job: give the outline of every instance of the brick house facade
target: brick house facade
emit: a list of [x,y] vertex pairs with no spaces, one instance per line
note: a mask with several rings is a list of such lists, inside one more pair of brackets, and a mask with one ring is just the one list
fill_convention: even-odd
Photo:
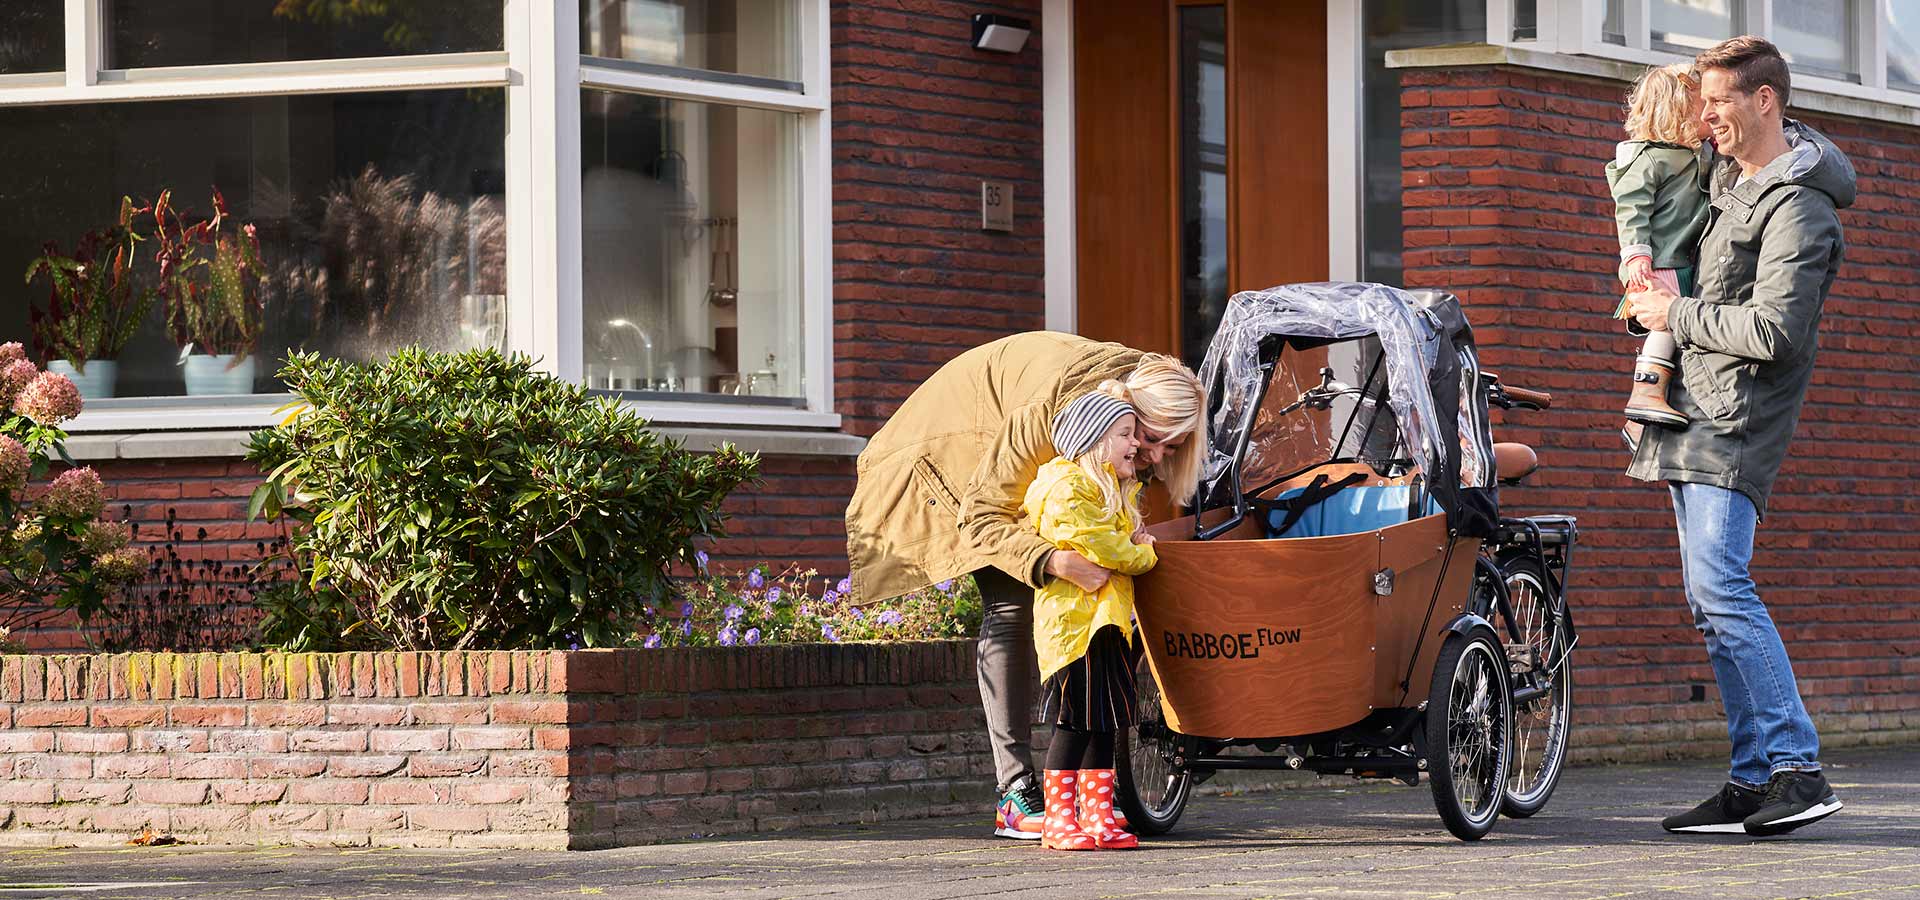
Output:
[[[1572,591],[1583,632],[1575,704],[1583,757],[1614,759],[1718,752],[1725,740],[1705,657],[1681,602],[1671,513],[1661,490],[1627,480],[1616,431],[1632,346],[1608,319],[1615,297],[1611,208],[1599,170],[1612,151],[1625,82],[1616,78],[1499,64],[1400,68],[1405,285],[1453,290],[1467,303],[1487,365],[1513,382],[1554,391],[1554,411],[1501,417],[1498,435],[1539,447],[1545,470],[1504,497],[1509,511],[1577,513],[1583,526]],[[1043,196],[1043,3],[841,2],[831,4],[833,377],[842,436],[870,436],[918,382],[961,351],[1009,333],[1047,326],[1045,212],[1071,200]],[[1850,154],[1861,177],[1861,200],[1843,215],[1849,250],[1821,331],[1821,360],[1791,456],[1759,539],[1753,572],[1783,628],[1812,711],[1832,744],[1911,739],[1920,728],[1920,506],[1908,497],[1920,427],[1912,399],[1920,388],[1914,325],[1920,318],[1920,126],[1812,113],[1806,117]],[[854,484],[857,440],[808,444],[788,434],[765,442],[764,483],[730,500],[731,533],[714,555],[732,564],[793,561],[834,574],[845,569],[842,511]],[[170,508],[189,529],[208,528],[207,555],[246,558],[273,527],[240,521],[255,474],[231,451],[209,459],[165,458],[163,445],[96,437],[76,440],[138,521],[161,522]],[[1018,56],[971,50],[968,16],[985,10],[1031,18],[1036,34]],[[1012,233],[979,229],[979,181],[1011,181],[1020,200]],[[72,646],[71,632],[28,636],[42,647]],[[678,428],[697,446],[706,431]]]

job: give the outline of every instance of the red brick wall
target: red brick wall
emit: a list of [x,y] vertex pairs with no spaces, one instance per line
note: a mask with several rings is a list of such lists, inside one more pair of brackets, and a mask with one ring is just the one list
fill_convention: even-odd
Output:
[[[872,435],[906,396],[940,365],[965,350],[1000,337],[1044,326],[1040,37],[1037,30],[1019,55],[972,50],[970,15],[996,11],[1029,19],[1038,28],[1040,3],[892,2],[836,1],[832,6],[834,258],[836,403],[850,433]],[[1012,183],[1016,216],[1012,233],[980,231],[980,184],[985,179]]]
[[[1725,735],[1705,654],[1681,596],[1673,515],[1664,489],[1627,479],[1618,428],[1636,342],[1609,318],[1618,298],[1613,210],[1602,172],[1617,140],[1625,84],[1505,68],[1402,71],[1405,259],[1407,285],[1452,290],[1467,303],[1487,365],[1511,382],[1555,392],[1554,410],[1499,416],[1495,434],[1539,448],[1544,468],[1527,487],[1502,491],[1509,512],[1565,512],[1579,515],[1583,532],[1572,595],[1582,633],[1576,701],[1581,743],[1593,757],[1724,753]],[[1920,443],[1920,338],[1920,130],[1810,114],[1804,118],[1847,151],[1860,175],[1860,200],[1841,215],[1849,247],[1822,321],[1819,362],[1794,444],[1758,534],[1753,574],[1785,637],[1805,697],[1829,745],[1920,733],[1920,506],[1911,498],[1920,468],[1911,449]],[[1706,701],[1690,701],[1694,685],[1706,685]]]
[[792,827],[942,815],[977,809],[992,786],[968,642],[891,645],[830,645],[698,650],[440,653],[0,656],[0,846],[121,842],[145,829],[197,842],[548,848],[625,846],[700,833],[774,831]]

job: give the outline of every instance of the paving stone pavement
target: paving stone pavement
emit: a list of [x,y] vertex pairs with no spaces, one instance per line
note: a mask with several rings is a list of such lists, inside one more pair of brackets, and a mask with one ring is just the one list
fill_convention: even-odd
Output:
[[1883,900],[1920,897],[1920,750],[1831,753],[1828,776],[1848,806],[1833,818],[1788,837],[1667,836],[1657,828],[1660,816],[1709,795],[1725,772],[1707,763],[1571,769],[1546,811],[1531,820],[1503,820],[1488,839],[1467,845],[1441,828],[1428,789],[1352,781],[1280,791],[1197,797],[1177,829],[1133,852],[1062,854],[986,837],[982,821],[953,819],[703,840],[592,853],[196,847],[0,850],[0,898],[424,898],[746,898],[830,897],[836,900],[916,900],[984,896],[1008,898],[1272,897],[1353,898],[1725,898],[1731,900],[1814,897]]

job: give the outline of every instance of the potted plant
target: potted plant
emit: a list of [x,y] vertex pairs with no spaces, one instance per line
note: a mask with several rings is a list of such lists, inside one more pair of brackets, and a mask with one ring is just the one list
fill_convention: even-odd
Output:
[[171,205],[170,191],[163,191],[154,206],[162,295],[165,299],[167,327],[180,349],[187,395],[252,394],[255,375],[254,352],[263,327],[261,291],[265,278],[254,225],[241,225],[237,233],[227,230],[230,217],[223,197],[216,188],[213,194],[213,217],[190,225]]
[[117,222],[109,228],[88,232],[79,241],[72,256],[63,255],[56,242],[48,242],[26,271],[27,284],[43,276],[50,284],[50,296],[45,309],[30,309],[37,344],[48,362],[48,370],[69,377],[85,399],[113,397],[118,356],[146,316],[158,292],[138,278],[134,270],[136,244],[144,239],[134,230],[134,218],[148,210],[135,207],[130,198],[123,198]]

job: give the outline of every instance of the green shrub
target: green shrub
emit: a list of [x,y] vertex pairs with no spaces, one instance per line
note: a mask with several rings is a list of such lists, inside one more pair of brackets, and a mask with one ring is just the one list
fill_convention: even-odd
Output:
[[970,577],[937,584],[921,591],[881,602],[856,607],[847,601],[850,586],[844,578],[835,584],[811,571],[792,567],[772,576],[761,566],[733,576],[707,572],[704,554],[698,561],[699,575],[687,582],[677,608],[652,610],[652,629],[633,638],[642,647],[710,646],[867,641],[899,641],[971,638],[979,632],[983,607],[977,588]]
[[[307,577],[291,602],[315,601],[309,620],[287,628],[340,627],[339,644],[407,649],[507,649],[603,646],[623,640],[645,618],[643,610],[673,595],[669,566],[695,563],[694,539],[721,533],[720,505],[733,488],[755,477],[758,459],[726,446],[711,454],[694,454],[648,431],[644,420],[608,399],[590,399],[583,389],[535,372],[531,360],[486,349],[447,355],[410,348],[372,366],[296,353],[281,372],[297,399],[280,427],[254,433],[247,456],[269,474],[251,503],[252,514],[287,512],[306,523],[294,536],[291,551]],[[300,611],[282,594],[269,614],[292,624]]]

